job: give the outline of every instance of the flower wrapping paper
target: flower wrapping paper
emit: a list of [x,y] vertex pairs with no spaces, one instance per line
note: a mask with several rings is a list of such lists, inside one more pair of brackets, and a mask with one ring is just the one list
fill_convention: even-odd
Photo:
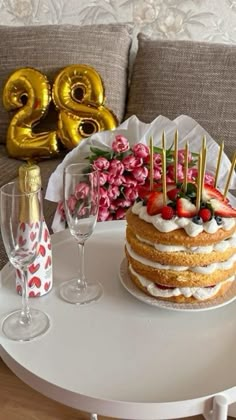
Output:
[[[175,131],[178,130],[179,136],[178,149],[184,149],[187,140],[189,143],[189,148],[191,152],[200,152],[202,145],[202,138],[206,134],[207,157],[206,170],[214,175],[216,168],[219,149],[219,144],[211,138],[204,128],[189,116],[181,115],[172,121],[163,116],[159,116],[149,124],[141,122],[136,116],[132,116],[115,129],[111,131],[105,131],[99,132],[90,137],[81,141],[78,146],[68,153],[52,174],[49,179],[45,197],[48,201],[58,202],[63,199],[63,171],[65,167],[72,163],[84,161],[90,154],[90,148],[91,146],[109,150],[113,141],[115,136],[119,134],[125,136],[129,142],[131,147],[138,143],[149,145],[150,136],[153,136],[153,140],[154,146],[161,147],[161,142],[163,130],[166,132],[166,149],[170,148],[173,144]],[[223,191],[231,165],[229,158],[223,153],[218,181],[218,186]],[[54,232],[60,231],[65,227],[64,223],[60,221],[60,216],[56,213],[53,221],[52,228]],[[234,171],[230,185],[231,190],[236,189],[236,176]],[[230,197],[232,205],[236,205],[236,199],[232,195]]]

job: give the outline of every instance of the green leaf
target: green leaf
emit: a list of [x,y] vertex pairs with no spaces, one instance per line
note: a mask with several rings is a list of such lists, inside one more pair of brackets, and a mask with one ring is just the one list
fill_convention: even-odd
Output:
[[157,153],[161,154],[162,152],[162,148],[160,148],[156,146],[154,146],[153,149],[154,153]]
[[197,189],[195,184],[191,183],[187,183],[187,189],[186,191],[187,195],[195,193],[193,194],[196,194]]
[[188,163],[188,167],[191,168],[196,166],[196,161],[192,161]]
[[91,146],[90,149],[92,153],[100,155],[102,152],[102,154],[104,153],[108,153],[106,152],[110,153],[110,151],[100,149],[100,148],[95,147]]
[[99,157],[104,157],[109,160],[113,158],[114,152],[113,150],[108,150],[110,151],[100,149],[95,147],[90,147],[90,149],[93,154],[90,158],[90,159],[92,158],[94,160],[98,158]]
[[[168,150],[167,148],[167,152],[171,152],[172,150],[172,148],[174,144],[173,142],[172,144],[169,148]],[[174,150],[173,151],[174,153]]]

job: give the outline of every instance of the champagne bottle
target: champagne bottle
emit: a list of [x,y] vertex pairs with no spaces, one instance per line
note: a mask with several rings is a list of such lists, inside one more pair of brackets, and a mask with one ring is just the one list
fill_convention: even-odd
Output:
[[[53,283],[52,258],[51,239],[49,231],[45,221],[43,219],[42,236],[38,255],[35,261],[28,268],[27,273],[28,295],[30,297],[34,297],[43,296],[51,290]],[[21,205],[19,229],[19,234],[22,236],[23,240],[27,240],[29,236],[34,234],[35,224],[39,218],[39,212],[38,203],[35,196],[31,196],[31,200],[27,196],[22,199]],[[19,184],[21,192],[33,192],[38,190],[41,186],[41,180],[40,167],[35,164],[22,164],[19,169]],[[18,293],[22,294],[21,275],[20,270],[16,270],[16,288]]]

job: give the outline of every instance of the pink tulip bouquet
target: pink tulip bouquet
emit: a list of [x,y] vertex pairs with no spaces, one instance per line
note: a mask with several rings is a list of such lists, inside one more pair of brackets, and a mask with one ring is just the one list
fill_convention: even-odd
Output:
[[[128,140],[122,135],[116,135],[113,142],[110,150],[91,147],[91,153],[88,159],[91,165],[99,171],[100,177],[100,195],[98,221],[119,220],[125,218],[125,214],[127,210],[139,197],[139,190],[141,186],[148,188],[149,184],[150,164],[150,151],[148,146],[142,143],[137,143],[131,147]],[[161,182],[162,174],[162,149],[154,146],[153,161],[153,179],[155,183]],[[174,183],[174,152],[171,148],[166,151],[166,179],[167,183]],[[196,181],[197,176],[196,159],[197,155],[189,152],[188,157],[188,181]],[[178,153],[177,177],[179,182],[182,182],[184,178],[184,164],[185,152],[182,148]],[[76,204],[80,197],[77,193],[82,189],[78,186],[73,196],[71,196],[71,204],[76,208]],[[58,203],[57,211],[60,215],[61,221],[65,221],[65,216],[63,202]],[[205,183],[214,184],[214,177],[207,173],[205,175]]]

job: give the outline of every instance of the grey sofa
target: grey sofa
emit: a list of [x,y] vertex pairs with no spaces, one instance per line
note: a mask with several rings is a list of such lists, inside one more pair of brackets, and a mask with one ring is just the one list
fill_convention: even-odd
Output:
[[[6,148],[6,134],[12,114],[5,110],[2,103],[3,86],[10,73],[21,67],[33,67],[43,72],[52,84],[58,71],[68,65],[81,63],[93,66],[101,75],[105,87],[106,104],[115,114],[119,123],[134,113],[141,121],[150,122],[160,114],[172,119],[181,114],[189,115],[199,122],[217,142],[225,141],[225,150],[230,158],[235,147],[236,129],[236,46],[185,41],[168,41],[149,39],[142,34],[138,34],[138,50],[133,64],[131,78],[129,61],[132,38],[130,27],[125,24],[79,26],[72,25],[55,25],[27,27],[16,27],[0,26],[0,48],[1,52],[0,85],[0,186],[16,178],[22,161],[9,157]],[[45,192],[49,177],[66,153],[66,149],[55,158],[39,161],[41,169],[43,186]],[[41,130],[57,130],[57,117],[54,109],[37,127]],[[50,228],[56,204],[44,200],[44,211],[46,220]],[[3,244],[0,237],[0,270],[7,261]]]

